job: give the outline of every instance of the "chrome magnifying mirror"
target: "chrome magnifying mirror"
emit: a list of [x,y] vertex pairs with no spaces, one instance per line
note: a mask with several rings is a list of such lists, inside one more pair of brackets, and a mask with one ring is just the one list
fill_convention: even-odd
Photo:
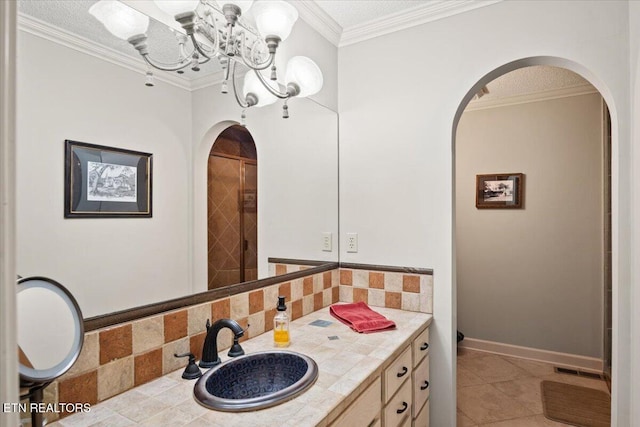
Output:
[[[69,370],[78,358],[83,345],[84,335],[83,316],[75,299],[65,287],[51,279],[40,277],[30,277],[18,280],[17,303],[17,328],[20,386],[30,390],[23,397],[28,397],[33,402],[41,402],[43,397],[43,389],[54,380]],[[42,425],[41,414],[32,413],[32,426]]]

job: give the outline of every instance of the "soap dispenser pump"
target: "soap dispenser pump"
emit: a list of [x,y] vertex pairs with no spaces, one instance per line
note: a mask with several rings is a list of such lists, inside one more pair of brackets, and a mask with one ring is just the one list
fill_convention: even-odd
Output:
[[289,317],[286,312],[285,296],[279,296],[278,298],[277,313],[274,318],[274,345],[277,347],[288,347],[290,343],[289,326]]

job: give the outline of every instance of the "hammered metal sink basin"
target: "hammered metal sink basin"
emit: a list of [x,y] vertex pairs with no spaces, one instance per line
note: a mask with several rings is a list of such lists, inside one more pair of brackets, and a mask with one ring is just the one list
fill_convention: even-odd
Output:
[[217,410],[233,412],[250,411],[274,406],[285,402],[301,394],[313,385],[318,375],[318,367],[314,360],[305,355],[289,351],[279,350],[258,352],[234,358],[223,363],[207,371],[196,383],[194,389],[194,396],[199,403],[206,407]]

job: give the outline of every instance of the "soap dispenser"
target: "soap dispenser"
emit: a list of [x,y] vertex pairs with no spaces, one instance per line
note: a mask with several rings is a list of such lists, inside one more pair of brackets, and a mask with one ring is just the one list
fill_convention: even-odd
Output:
[[277,347],[288,347],[290,343],[289,326],[289,317],[286,312],[285,296],[279,296],[278,298],[277,313],[274,318],[274,345]]

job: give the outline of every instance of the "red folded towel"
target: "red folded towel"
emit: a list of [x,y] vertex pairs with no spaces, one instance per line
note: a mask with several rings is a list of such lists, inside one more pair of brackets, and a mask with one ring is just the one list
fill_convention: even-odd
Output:
[[394,329],[396,327],[395,323],[382,315],[374,311],[364,302],[356,302],[358,303],[338,304],[331,305],[329,310],[332,315],[350,327],[357,332],[363,333]]

